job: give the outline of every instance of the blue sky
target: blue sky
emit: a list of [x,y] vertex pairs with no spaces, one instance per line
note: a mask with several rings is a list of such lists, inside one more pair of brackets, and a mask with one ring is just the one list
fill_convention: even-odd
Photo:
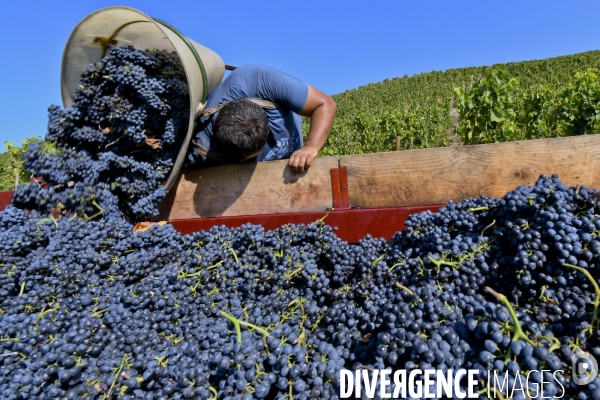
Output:
[[329,1],[325,0],[285,1],[264,0],[258,1],[151,1],[72,1],[54,0],[50,1],[5,1],[0,14],[0,30],[3,50],[0,65],[0,151],[4,151],[4,141],[19,143],[27,136],[45,135],[48,105],[61,103],[59,80],[62,52],[70,32],[83,17],[100,8],[117,5],[127,5],[170,23],[187,36],[217,52],[227,64],[260,63],[280,69],[331,95],[387,78],[437,70],[544,58],[600,49],[600,32],[595,22],[600,18],[600,3],[596,1],[412,1]]

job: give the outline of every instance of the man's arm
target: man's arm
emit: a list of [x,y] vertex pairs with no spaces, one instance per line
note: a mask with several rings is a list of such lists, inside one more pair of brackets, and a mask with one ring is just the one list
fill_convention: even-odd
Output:
[[303,116],[310,117],[310,127],[307,139],[304,147],[294,152],[291,156],[288,163],[293,173],[302,173],[307,170],[324,145],[330,133],[335,117],[337,106],[334,100],[324,93],[308,85],[308,94],[306,102],[299,114]]

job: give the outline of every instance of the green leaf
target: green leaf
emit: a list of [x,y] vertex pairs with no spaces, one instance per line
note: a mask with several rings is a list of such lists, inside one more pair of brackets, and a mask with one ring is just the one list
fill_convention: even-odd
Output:
[[490,117],[491,121],[496,122],[501,122],[502,120],[501,118],[497,117],[493,110],[491,110],[490,113]]

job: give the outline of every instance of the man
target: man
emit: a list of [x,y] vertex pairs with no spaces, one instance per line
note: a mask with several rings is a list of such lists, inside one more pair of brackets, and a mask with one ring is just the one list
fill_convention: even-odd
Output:
[[[245,161],[254,162],[289,158],[289,165],[293,173],[301,173],[307,170],[325,143],[332,127],[336,110],[336,103],[331,97],[291,76],[272,68],[259,65],[245,65],[235,69],[226,78],[208,97],[203,115],[199,121],[199,129],[191,143],[187,163],[188,168],[237,163]],[[301,116],[310,117],[310,128],[306,142],[302,144]]]

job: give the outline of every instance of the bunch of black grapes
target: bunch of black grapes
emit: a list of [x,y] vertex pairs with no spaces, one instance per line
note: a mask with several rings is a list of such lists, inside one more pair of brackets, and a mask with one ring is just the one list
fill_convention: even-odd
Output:
[[188,128],[189,110],[189,98],[186,76],[176,53],[156,51],[139,51],[130,46],[110,48],[110,54],[99,62],[90,65],[81,76],[79,88],[74,95],[72,106],[64,110],[57,106],[50,106],[48,130],[45,140],[32,145],[24,157],[24,166],[33,178],[31,183],[17,188],[12,203],[19,207],[62,215],[80,214],[92,219],[98,216],[124,216],[132,220],[143,220],[157,214],[157,203],[167,195],[162,183],[169,175]]

